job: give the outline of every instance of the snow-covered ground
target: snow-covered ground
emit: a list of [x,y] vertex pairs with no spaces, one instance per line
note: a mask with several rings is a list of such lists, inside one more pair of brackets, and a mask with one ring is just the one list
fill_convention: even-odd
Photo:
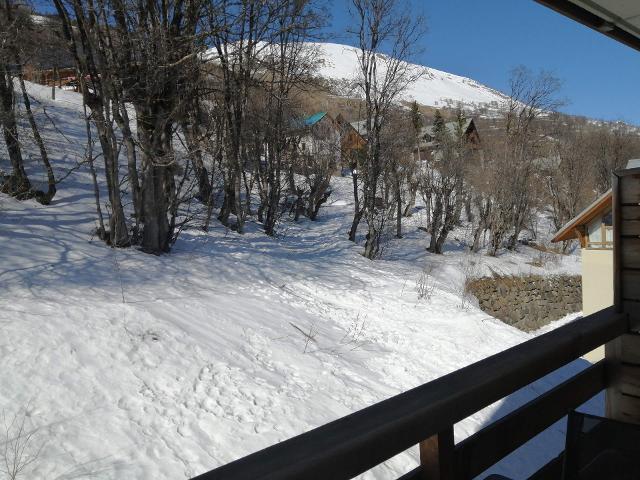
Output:
[[[407,225],[405,238],[389,242],[382,260],[371,262],[360,255],[362,247],[346,240],[351,214],[350,178],[334,178],[332,196],[316,222],[282,223],[279,238],[265,237],[257,224],[250,224],[247,233],[239,236],[216,223],[209,234],[193,229],[184,232],[170,255],[154,257],[132,249],[112,250],[90,235],[95,225],[94,201],[87,167],[81,167],[65,179],[50,207],[0,196],[0,410],[8,417],[26,412],[28,427],[35,430],[30,449],[41,451],[24,479],[177,479],[190,477],[431,380],[532,337],[492,318],[472,305],[462,307],[461,288],[466,264],[474,263],[476,273],[547,273],[580,271],[577,256],[568,256],[546,269],[528,265],[538,254],[528,247],[496,258],[466,254],[453,237],[442,257],[426,254],[427,234],[417,228],[423,220],[419,211]],[[84,141],[78,94],[59,91],[56,103],[46,100],[49,90],[31,86],[32,94],[45,103],[61,134],[47,122],[46,135],[55,164],[69,168],[83,155]],[[454,435],[460,440],[587,365],[581,360],[457,424]],[[562,448],[565,428],[561,422],[493,470],[521,479]],[[416,447],[363,476],[368,479],[395,478],[418,464]],[[424,269],[430,264],[435,288],[431,299],[419,299],[415,288]],[[602,411],[602,397],[591,401],[589,411]]]
[[[490,109],[496,109],[505,102],[506,96],[502,93],[472,79],[460,76],[421,65],[411,65],[415,72],[419,72],[423,76],[408,88],[402,96],[404,100],[411,101],[415,100],[421,105],[436,107],[454,107],[458,104],[475,108],[484,106]],[[318,49],[321,60],[318,73],[322,77],[336,81],[357,79],[357,49],[350,46],[331,43],[316,43],[311,45]]]

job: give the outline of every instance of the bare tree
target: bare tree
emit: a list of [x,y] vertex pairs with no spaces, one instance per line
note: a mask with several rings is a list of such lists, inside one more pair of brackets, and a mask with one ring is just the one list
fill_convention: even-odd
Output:
[[[305,43],[315,34],[323,20],[312,0],[277,0],[270,3],[272,7],[273,29],[268,38],[270,45],[258,58],[265,73],[261,85],[265,95],[264,137],[265,141],[263,175],[266,180],[263,184],[261,209],[265,212],[264,221],[264,230],[269,235],[275,234],[275,226],[281,212],[282,180],[287,155],[292,149],[291,122],[299,102],[296,93],[302,90],[305,83],[315,71],[317,53],[317,49]],[[312,188],[314,208],[306,210],[318,214],[314,206],[322,196],[318,190]]]
[[[404,90],[422,75],[424,70],[415,68],[407,62],[417,53],[417,44],[423,33],[423,18],[415,15],[408,4],[397,0],[352,0],[351,11],[354,22],[352,33],[356,36],[358,52],[358,74],[357,85],[365,103],[365,118],[366,146],[359,172],[362,182],[363,197],[362,202],[363,215],[368,225],[364,254],[369,259],[375,258],[379,252],[384,210],[376,206],[376,199],[381,197],[381,179],[388,159],[381,156],[381,139],[388,112]],[[355,229],[359,220],[357,212],[354,218]]]
[[465,118],[461,111],[458,111],[454,132],[450,130],[439,116],[433,128],[433,136],[438,149],[434,151],[435,159],[429,164],[424,167],[421,184],[422,195],[433,201],[433,208],[431,222],[429,226],[431,237],[428,250],[433,253],[441,254],[448,235],[458,223],[466,195],[464,179],[469,155],[469,151],[464,132]]
[[111,246],[122,247],[131,245],[121,197],[118,160],[119,148],[115,122],[112,115],[114,101],[113,73],[115,66],[109,61],[114,48],[109,38],[105,38],[105,30],[101,28],[107,21],[105,8],[97,8],[93,0],[85,3],[78,0],[53,0],[61,20],[64,34],[67,41],[69,50],[73,56],[79,76],[82,80],[80,86],[84,103],[89,107],[91,119],[96,128],[105,166],[105,174],[111,212],[109,219],[109,231],[98,232]]
[[328,199],[331,193],[330,182],[332,174],[340,163],[341,148],[339,131],[330,119],[325,118],[320,122],[309,129],[299,142],[298,167],[304,179],[304,184],[297,187],[298,198],[302,200],[304,213],[310,220],[315,220],[321,207]]
[[564,103],[557,96],[561,85],[559,80],[548,72],[542,71],[536,74],[525,67],[518,67],[512,71],[510,81],[510,95],[505,105],[504,122],[504,134],[501,141],[492,150],[492,155],[486,159],[491,177],[486,185],[488,189],[480,204],[488,216],[478,224],[478,228],[484,228],[488,225],[490,232],[489,255],[495,255],[507,239],[506,246],[511,249],[515,249],[520,234],[532,217],[535,208],[539,206],[538,202],[541,192],[536,191],[540,186],[540,158],[546,155],[543,147],[548,140],[546,135],[549,122],[543,122]]
[[388,115],[389,119],[382,132],[381,147],[381,154],[388,159],[383,184],[391,193],[392,199],[385,197],[385,201],[394,204],[396,227],[395,237],[402,238],[402,221],[405,203],[405,197],[409,198],[408,202],[415,202],[415,194],[412,190],[415,179],[416,162],[413,156],[414,138],[412,134],[412,117],[402,110],[397,108],[389,111]]
[[[556,140],[543,165],[541,164],[542,174],[546,180],[548,209],[556,230],[560,229],[565,223],[579,213],[581,209],[594,199],[594,191],[590,179],[593,175],[593,170],[587,161],[590,152],[586,151],[585,132],[576,123],[563,119],[555,136]],[[568,248],[566,242],[562,249]]]
[[4,138],[11,164],[11,172],[8,178],[4,179],[1,186],[3,192],[13,195],[20,199],[32,197],[31,185],[25,169],[18,129],[16,109],[16,101],[13,81],[17,74],[16,55],[18,48],[19,37],[18,32],[23,28],[28,28],[28,18],[24,15],[14,14],[14,8],[9,1],[4,1],[0,13],[0,122],[2,126]]
[[415,153],[412,152],[412,160],[406,167],[406,179],[408,194],[408,199],[403,212],[403,216],[408,217],[412,216],[415,205],[417,192],[419,187],[419,182],[418,173],[419,167],[422,161],[421,142],[421,133],[424,126],[424,119],[415,100],[411,105],[410,117],[412,130],[415,138]]
[[[255,86],[260,66],[259,57],[264,50],[269,48],[270,43],[265,41],[272,27],[274,13],[270,3],[256,0],[218,0],[209,2],[207,8],[207,18],[208,41],[213,47],[212,55],[216,63],[219,87],[217,98],[220,107],[222,119],[221,141],[223,145],[222,153],[225,175],[224,198],[218,219],[225,225],[234,227],[239,233],[243,233],[247,207],[242,200],[242,184],[244,177],[244,153],[249,135],[246,130],[248,106],[251,90]],[[231,214],[236,215],[236,223],[232,226],[229,219]],[[246,198],[245,202],[250,202],[250,198]]]
[[640,157],[640,139],[634,131],[624,124],[616,122],[597,126],[586,134],[585,144],[589,146],[589,157],[593,166],[594,177],[596,181],[594,187],[597,193],[601,194],[611,188],[611,172],[616,169],[624,168],[629,159]]
[[2,450],[2,457],[0,460],[0,472],[4,472],[8,480],[18,480],[38,458],[42,449],[42,445],[39,446],[35,445],[37,430],[33,429],[29,430],[26,421],[27,416],[25,412],[21,414],[17,413],[9,420],[3,410],[2,415],[3,428],[2,437],[0,437],[0,443]]
[[518,67],[512,71],[510,82],[510,94],[507,104],[506,119],[507,151],[514,166],[511,170],[509,191],[510,195],[511,225],[513,230],[508,242],[508,248],[515,248],[520,234],[530,214],[535,196],[531,194],[537,166],[535,162],[543,132],[536,128],[535,120],[556,111],[564,102],[557,97],[562,83],[551,73],[543,71],[535,74],[525,67]]
[[188,119],[186,104],[191,105],[192,97],[198,94],[198,85],[200,62],[198,55],[204,51],[204,35],[199,35],[198,31],[205,4],[204,0],[160,0],[141,2],[130,0],[113,0],[112,17],[118,28],[119,45],[110,45],[121,53],[118,63],[124,67],[113,75],[121,79],[125,97],[136,108],[137,138],[140,149],[141,177],[141,201],[143,221],[142,249],[151,253],[168,252],[174,239],[174,226],[178,194],[175,177],[177,165],[173,142],[176,130]]

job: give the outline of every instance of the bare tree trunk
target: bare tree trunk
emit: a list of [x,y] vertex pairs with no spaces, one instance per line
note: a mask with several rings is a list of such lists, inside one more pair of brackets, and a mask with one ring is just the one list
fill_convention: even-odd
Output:
[[107,239],[100,202],[100,194],[96,171],[93,156],[93,139],[91,129],[91,125],[89,116],[87,113],[86,101],[85,103],[83,99],[83,106],[87,139],[87,144],[85,156],[88,162],[90,169],[94,191],[94,196],[99,225],[98,230],[98,235],[100,239],[105,240]]
[[395,187],[396,205],[397,209],[396,214],[396,238],[402,238],[402,203],[401,186],[399,177],[396,171],[395,176]]
[[431,237],[430,240],[430,244],[428,248],[429,252],[438,254],[443,252],[438,251],[438,236],[440,232],[442,222],[443,208],[442,200],[439,195],[435,198],[435,203],[430,230]]
[[181,127],[185,140],[198,182],[198,195],[201,201],[206,201],[211,196],[212,188],[209,179],[209,175],[205,166],[199,142],[193,130],[196,126],[192,124],[190,125],[185,121],[183,121]]
[[138,243],[139,231],[140,222],[144,221],[142,213],[141,187],[138,173],[136,147],[130,125],[130,119],[126,107],[127,106],[120,95],[117,101],[114,101],[114,118],[120,129],[127,157],[127,168],[132,200],[134,211],[135,224],[133,230],[133,243]]
[[56,81],[55,83],[56,77],[56,73],[58,68],[57,65],[53,67],[52,73],[51,92],[51,99],[55,101],[56,99]]
[[405,206],[403,213],[403,217],[411,217],[413,214],[413,210],[415,207],[417,192],[418,187],[416,182],[412,181],[408,181],[409,197]]
[[13,86],[13,79],[5,64],[0,66],[0,122],[3,128],[3,133],[12,168],[11,176],[3,183],[2,188],[4,192],[15,196],[20,199],[28,198],[31,193],[31,184],[25,170],[18,134],[15,112],[15,100]]
[[357,230],[363,213],[362,208],[360,204],[358,186],[358,175],[354,169],[352,176],[354,196],[354,215],[351,227],[349,233],[349,240],[355,242]]
[[[119,175],[118,143],[112,117],[115,88],[113,88],[114,74],[109,68],[105,54],[111,53],[104,49],[105,39],[101,36],[106,32],[95,25],[97,12],[92,2],[85,4],[79,0],[73,0],[68,6],[60,0],[53,0],[61,20],[64,34],[70,51],[73,55],[85,105],[91,109],[91,117],[96,127],[104,161],[106,181],[111,209],[109,220],[108,243],[114,247],[125,247],[131,245],[121,198]],[[72,21],[68,11],[69,6],[74,10],[74,20]],[[78,43],[78,36],[73,33],[77,30],[82,41],[82,48]],[[91,79],[91,88],[85,81],[87,74]]]
[[241,160],[238,158],[236,158],[237,165],[236,166],[236,171],[234,177],[233,188],[234,194],[236,221],[236,231],[241,234],[244,233],[244,227],[245,217],[242,202],[242,169]]
[[144,213],[144,226],[142,236],[142,250],[148,253],[159,254],[169,252],[172,235],[168,218],[170,202],[174,195],[175,185],[169,157],[171,153],[164,129],[156,127],[151,121],[152,117],[140,111],[136,113],[138,118],[146,118],[149,123],[145,124],[138,123],[138,135],[141,142],[142,162],[142,209]]
[[47,151],[41,136],[31,108],[31,103],[26,88],[22,69],[19,57],[16,54],[16,62],[18,66],[18,77],[24,103],[28,119],[34,138],[39,149],[41,158],[46,170],[48,181],[48,189],[46,193],[37,196],[39,201],[43,204],[48,205],[54,197],[56,193],[56,182],[53,170],[48,157]]
[[114,144],[115,137],[111,126],[105,118],[101,109],[97,108],[92,110],[103,154],[109,199],[111,206],[111,214],[109,218],[109,242],[111,246],[118,247],[125,247],[130,245],[130,241],[125,218],[121,197],[119,181],[117,151]]

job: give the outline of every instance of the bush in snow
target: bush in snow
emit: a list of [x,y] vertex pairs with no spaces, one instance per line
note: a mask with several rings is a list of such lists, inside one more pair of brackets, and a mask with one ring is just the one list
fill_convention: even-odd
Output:
[[22,412],[18,412],[9,420],[5,411],[2,412],[3,429],[2,450],[2,455],[0,467],[0,472],[4,473],[8,480],[15,480],[22,477],[28,468],[37,460],[43,445],[35,446],[36,428],[28,429],[26,423],[28,413],[26,409]]
[[433,276],[434,265],[430,264],[425,266],[421,273],[416,281],[416,285],[415,289],[419,300],[426,299],[428,302],[431,298],[435,289],[435,279]]

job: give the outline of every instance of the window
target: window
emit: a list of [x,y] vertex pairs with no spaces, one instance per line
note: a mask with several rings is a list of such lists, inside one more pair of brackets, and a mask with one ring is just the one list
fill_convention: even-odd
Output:
[[590,222],[587,226],[587,231],[588,239],[587,248],[596,249],[609,249],[613,248],[613,237],[612,214],[610,210],[603,216],[598,217]]

